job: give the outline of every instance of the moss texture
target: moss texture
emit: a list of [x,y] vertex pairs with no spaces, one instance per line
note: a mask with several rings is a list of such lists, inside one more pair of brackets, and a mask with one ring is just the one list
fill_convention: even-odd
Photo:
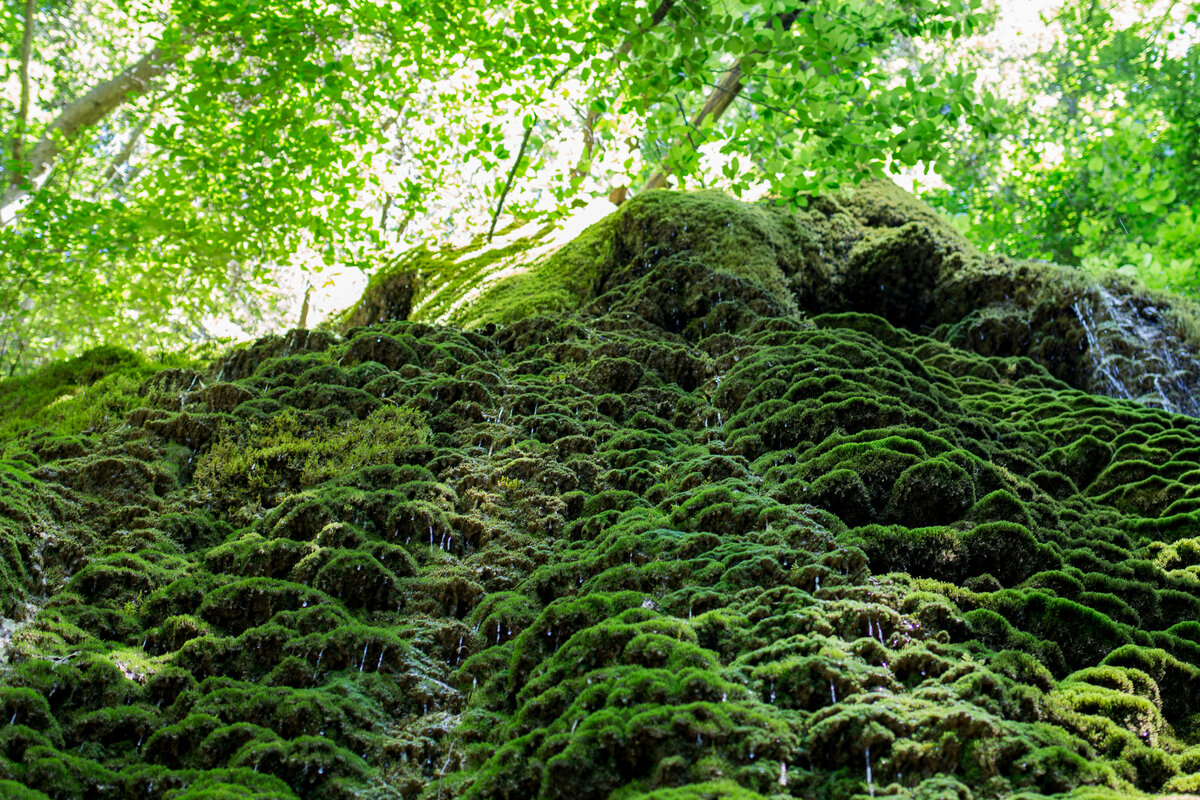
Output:
[[[912,198],[878,185],[795,213],[711,195],[652,194],[634,200],[565,249],[501,276],[529,240],[502,251],[412,256],[410,279],[377,280],[354,328],[269,337],[206,365],[147,368],[135,355],[103,356],[0,385],[5,417],[0,498],[4,620],[0,629],[0,795],[35,798],[633,798],[637,799],[1121,797],[1200,790],[1200,422],[1089,392],[1082,360],[1060,370],[1056,358],[1085,342],[1072,307],[1092,289],[1049,268],[988,262]],[[101,386],[66,424],[36,407],[121,374],[118,402]],[[1186,307],[1160,316],[1187,350]],[[1000,320],[987,348],[968,346],[981,319]]]

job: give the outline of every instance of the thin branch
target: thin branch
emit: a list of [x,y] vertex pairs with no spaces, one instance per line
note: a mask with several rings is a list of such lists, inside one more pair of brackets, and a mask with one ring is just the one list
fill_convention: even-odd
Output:
[[[726,71],[721,81],[714,86],[701,110],[694,116],[691,123],[692,127],[697,128],[710,116],[715,123],[734,101],[744,88],[744,74],[742,68],[741,59]],[[666,187],[670,168],[662,167],[654,172],[644,185],[642,191]],[[770,26],[778,19],[782,30],[789,30],[800,15],[798,10],[772,16]],[[675,147],[682,146],[682,140],[676,142]]]
[[[582,178],[588,173],[587,167],[595,153],[596,145],[595,128],[602,114],[593,107],[589,107],[583,126],[584,136],[584,146],[579,158],[571,171],[571,175],[576,178]],[[639,28],[637,32],[628,37],[614,53],[609,62],[615,65],[631,51],[636,38],[657,26],[663,21],[674,4],[674,0],[662,0],[653,13],[648,24]]]
[[[720,83],[715,86],[701,109],[692,119],[691,127],[698,128],[710,115],[715,123],[745,87],[742,81],[743,76],[740,61],[727,71]],[[656,170],[643,187],[642,191],[665,187],[669,171],[666,167]]]
[[299,317],[298,328],[303,329],[307,329],[307,319],[310,309],[310,300],[314,288],[311,282],[307,282]]
[[486,241],[491,242],[498,219],[504,205],[507,196],[515,179],[518,170],[525,153],[533,128],[537,121],[536,117],[531,125],[527,126],[517,155],[509,174],[497,206],[493,214]]
[[[683,104],[682,99],[679,94],[675,94],[674,98],[681,115],[686,120],[687,118],[687,114]],[[695,140],[692,138],[690,130],[686,135],[693,149],[697,147]],[[695,124],[689,121],[688,126],[702,136],[704,135]]]
[[397,229],[396,235],[399,237],[403,236],[407,228],[414,218],[416,212],[414,208],[409,207],[405,217]]
[[386,223],[388,214],[394,202],[394,196],[390,193],[386,193],[386,201],[381,210],[378,226],[382,231],[386,231]]
[[30,80],[30,65],[32,57],[34,18],[35,14],[35,0],[26,0],[24,11],[24,26],[19,73],[20,89],[20,102],[11,149],[14,180],[20,180],[24,170],[23,165],[26,129],[28,124],[31,91]]
[[80,164],[78,157],[85,141],[82,137],[75,141],[70,154],[70,156],[67,160],[68,168],[64,185],[64,192],[69,195],[79,170]]
[[93,199],[98,198],[101,193],[110,186],[115,179],[118,172],[128,161],[157,110],[158,102],[157,99],[151,106],[149,110],[139,123],[130,134],[128,140],[104,172],[93,195]]

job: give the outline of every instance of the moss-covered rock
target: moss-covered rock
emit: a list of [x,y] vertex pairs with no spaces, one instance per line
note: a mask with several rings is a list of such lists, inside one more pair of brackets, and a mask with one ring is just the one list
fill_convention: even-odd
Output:
[[985,258],[935,215],[896,188],[877,183],[796,211],[710,194],[647,193],[553,253],[544,232],[491,249],[412,253],[381,272],[340,331],[291,331],[230,352],[214,363],[147,364],[137,355],[106,349],[0,387],[0,794],[13,797],[628,798],[1135,796],[1200,788],[1200,493],[1200,422],[1165,410],[1083,391],[1141,386],[1128,320],[1189,354],[1195,325],[1181,301],[1141,298],[1131,286],[1097,287],[1057,267]]

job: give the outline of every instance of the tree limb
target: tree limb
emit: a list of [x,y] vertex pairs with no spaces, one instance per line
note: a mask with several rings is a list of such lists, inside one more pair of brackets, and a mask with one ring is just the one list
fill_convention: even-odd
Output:
[[[587,173],[587,166],[594,154],[596,146],[595,127],[602,114],[594,108],[589,107],[583,126],[584,134],[584,148],[571,173],[572,177],[581,178]],[[674,0],[662,0],[653,13],[648,24],[640,28],[637,32],[626,39],[614,53],[610,60],[614,65],[628,55],[632,48],[636,37],[658,26],[665,18],[670,9],[674,4]]]
[[93,195],[94,198],[98,197],[105,189],[109,187],[115,178],[119,169],[129,160],[137,144],[143,135],[157,109],[158,104],[156,100],[136,128],[130,134],[128,140],[106,169],[101,178]]
[[28,123],[31,90],[29,73],[32,54],[35,8],[35,0],[26,0],[24,11],[24,26],[19,73],[20,89],[20,101],[11,150],[15,178],[19,179],[23,171],[24,150],[26,130]]
[[394,196],[390,193],[386,193],[386,201],[381,210],[378,226],[381,231],[386,231],[386,224],[387,216],[394,202]]
[[[724,75],[719,83],[714,86],[702,108],[691,120],[691,126],[697,128],[710,116],[715,123],[734,101],[744,88],[742,62],[740,58]],[[664,167],[655,171],[643,186],[642,191],[666,187],[669,169]],[[783,30],[789,30],[800,14],[797,10],[772,17],[772,22],[776,17],[780,20]],[[682,142],[678,140],[673,147],[680,147]]]
[[54,162],[69,144],[75,141],[84,130],[94,125],[133,96],[145,92],[153,78],[167,70],[176,55],[156,46],[139,60],[113,77],[96,85],[84,95],[66,106],[49,125],[40,140],[34,145],[27,158],[28,169],[9,173],[5,193],[0,203],[0,225],[8,225],[15,220],[20,205],[44,183]]

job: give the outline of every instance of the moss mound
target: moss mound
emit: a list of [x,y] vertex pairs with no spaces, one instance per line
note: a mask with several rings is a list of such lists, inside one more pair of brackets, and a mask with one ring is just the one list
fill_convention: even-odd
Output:
[[[87,400],[88,428],[14,411],[84,383],[76,369],[54,368],[21,384],[0,384],[11,421],[2,431],[4,621],[0,630],[0,794],[17,797],[591,798],[1122,797],[1200,789],[1200,421],[1080,389],[1092,379],[1050,357],[1090,341],[1077,305],[1095,287],[1052,280],[1053,268],[990,263],[907,197],[879,186],[796,214],[705,195],[652,194],[631,203],[570,246],[516,271],[483,253],[413,257],[411,278],[377,281],[356,328],[270,337],[203,367],[149,368],[130,355],[120,402]],[[1186,308],[1157,316],[1186,350]],[[1003,320],[987,348],[970,345],[974,321]],[[536,244],[526,240],[497,253],[510,260]],[[462,291],[482,271],[481,292]]]

